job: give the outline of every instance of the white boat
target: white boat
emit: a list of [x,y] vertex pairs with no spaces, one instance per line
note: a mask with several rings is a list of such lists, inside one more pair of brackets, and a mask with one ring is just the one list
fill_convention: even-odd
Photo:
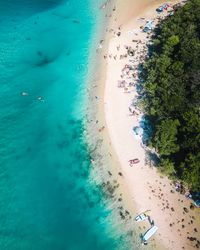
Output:
[[156,232],[158,229],[158,227],[156,226],[152,226],[151,228],[147,230],[145,234],[142,236],[142,240],[144,244],[147,244],[147,240],[153,236]]
[[136,222],[144,221],[144,220],[148,219],[148,217],[147,213],[151,211],[149,210],[147,210],[142,213],[136,216],[135,219]]
[[144,214],[146,213],[143,213],[139,214],[139,215],[135,217],[135,221],[138,222],[144,221],[144,220],[148,219],[148,215]]

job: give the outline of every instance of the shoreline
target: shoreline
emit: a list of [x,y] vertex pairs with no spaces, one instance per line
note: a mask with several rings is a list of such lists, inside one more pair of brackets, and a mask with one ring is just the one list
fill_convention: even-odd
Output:
[[[109,182],[112,186],[116,186],[116,182],[118,186],[114,191],[114,198],[112,197],[104,197],[107,205],[112,210],[110,222],[114,228],[114,233],[113,238],[121,236],[123,234],[128,234],[130,238],[130,245],[132,248],[134,243],[134,249],[139,249],[141,244],[140,244],[138,227],[134,223],[132,215],[136,214],[134,207],[127,202],[131,197],[129,192],[127,192],[128,186],[121,175],[121,167],[116,153],[111,142],[109,133],[106,124],[103,105],[104,101],[103,99],[105,90],[106,71],[105,71],[103,55],[108,51],[109,42],[113,35],[105,30],[113,25],[112,12],[113,14],[113,7],[116,3],[116,0],[109,0],[106,9],[99,10],[104,12],[101,14],[108,17],[104,17],[105,27],[101,29],[99,28],[100,32],[99,39],[96,44],[97,49],[99,45],[99,42],[103,40],[102,47],[103,48],[94,50],[90,57],[93,58],[93,63],[91,73],[88,78],[89,87],[87,95],[88,97],[87,106],[87,115],[85,121],[85,136],[89,146],[89,148],[92,152],[92,168],[90,176],[90,181],[94,184],[104,186],[104,184]],[[106,196],[110,192],[107,190],[103,190]],[[121,217],[120,212],[124,213],[125,219]],[[102,27],[102,23],[98,25]],[[98,99],[94,98],[98,95]],[[127,210],[129,214],[126,214]]]
[[[151,239],[149,247],[161,249],[195,249],[188,240],[186,236],[193,236],[195,227],[199,227],[199,222],[195,223],[192,218],[197,214],[190,211],[190,215],[184,213],[183,207],[188,207],[190,203],[179,194],[169,192],[172,188],[169,180],[145,165],[145,153],[139,142],[134,138],[131,131],[134,124],[138,123],[128,116],[128,108],[135,92],[127,93],[122,93],[122,90],[117,88],[117,80],[120,76],[122,68],[126,62],[111,58],[107,59],[102,57],[109,52],[118,55],[116,49],[116,43],[120,44],[133,46],[132,39],[134,38],[126,36],[129,29],[138,29],[138,18],[145,16],[147,18],[156,18],[155,8],[165,1],[153,1],[147,4],[145,0],[139,7],[137,3],[133,3],[128,0],[121,6],[122,2],[118,0],[108,4],[111,9],[100,10],[109,13],[110,10],[112,14],[108,23],[108,30],[113,29],[111,33],[105,32],[104,37],[105,42],[101,43],[103,47],[98,54],[98,58],[100,61],[100,69],[94,82],[96,86],[90,93],[93,97],[93,104],[96,97],[95,114],[99,119],[94,132],[90,134],[90,139],[92,136],[92,141],[98,140],[98,136],[101,141],[101,149],[105,154],[104,164],[105,160],[110,167],[101,171],[110,171],[120,185],[118,193],[123,193],[122,204],[131,213],[132,220],[136,214],[151,208],[151,216],[159,228],[158,232],[154,238],[156,243]],[[128,159],[137,157],[140,156],[141,162],[133,171],[128,164]],[[143,223],[140,225],[133,224],[136,230],[140,229],[140,233],[145,231],[136,226],[143,226],[148,228],[147,224]],[[118,37],[112,34],[120,26],[121,35]],[[132,10],[125,16],[121,15],[123,8]],[[138,6],[138,11],[132,12],[134,4]],[[99,135],[94,139],[93,137],[98,129]],[[164,208],[166,202],[168,209]],[[90,128],[95,128],[93,123]],[[114,5],[116,10],[112,11]],[[99,163],[97,160],[96,169]],[[110,178],[105,176],[100,178]],[[161,194],[165,196],[163,200]],[[95,176],[96,172],[92,175]]]

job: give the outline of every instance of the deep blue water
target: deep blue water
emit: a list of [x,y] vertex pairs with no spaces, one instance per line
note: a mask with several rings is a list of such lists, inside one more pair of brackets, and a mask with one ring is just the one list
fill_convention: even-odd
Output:
[[74,116],[74,110],[82,106],[82,100],[81,91],[85,86],[89,53],[96,25],[100,0],[68,0],[0,0],[0,157],[0,250],[61,250],[120,249],[120,239],[114,238],[107,233],[109,225],[102,222],[109,212],[104,205],[100,190],[89,184],[88,179],[90,168],[90,158],[87,146],[83,137],[83,126],[82,116]]

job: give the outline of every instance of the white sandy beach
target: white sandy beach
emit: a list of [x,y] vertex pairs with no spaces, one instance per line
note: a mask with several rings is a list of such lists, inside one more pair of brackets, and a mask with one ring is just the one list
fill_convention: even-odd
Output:
[[[109,17],[111,19],[107,28],[107,40],[103,42],[103,48],[101,56],[101,76],[98,80],[99,85],[98,90],[99,105],[98,103],[99,127],[104,139],[104,142],[110,150],[110,155],[112,159],[112,171],[122,172],[122,176],[118,176],[125,197],[124,204],[132,211],[132,215],[135,216],[134,211],[140,213],[148,209],[151,210],[149,214],[159,229],[155,236],[157,246],[162,245],[161,249],[194,249],[197,241],[190,241],[187,237],[194,237],[198,238],[200,230],[199,210],[190,210],[191,202],[177,192],[172,192],[173,188],[171,181],[157,173],[156,169],[151,167],[147,163],[145,166],[145,151],[141,145],[141,140],[135,137],[133,131],[133,126],[138,126],[139,116],[134,115],[130,115],[129,108],[134,98],[137,94],[134,86],[119,87],[119,81],[123,80],[132,82],[131,75],[129,75],[123,70],[126,64],[130,65],[130,58],[135,66],[142,61],[141,52],[146,49],[147,35],[139,28],[144,25],[146,20],[157,20],[158,15],[155,10],[163,1],[144,1],[116,0],[113,6],[109,6],[110,1],[104,10],[106,14],[106,8],[114,9]],[[136,53],[133,57],[125,56],[127,52],[126,46],[130,46]],[[128,160],[138,158],[141,162],[131,167]],[[150,240],[151,245],[154,240]],[[134,76],[137,77],[137,71]],[[120,35],[116,34],[120,31]],[[145,224],[147,228],[149,224]]]

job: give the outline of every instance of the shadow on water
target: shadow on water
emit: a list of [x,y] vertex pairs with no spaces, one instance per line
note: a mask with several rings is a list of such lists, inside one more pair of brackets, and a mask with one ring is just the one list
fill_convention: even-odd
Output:
[[54,62],[59,55],[52,56],[45,54],[41,51],[37,51],[37,53],[38,57],[39,57],[37,62],[35,62],[35,66],[37,67],[41,67],[49,64]]

